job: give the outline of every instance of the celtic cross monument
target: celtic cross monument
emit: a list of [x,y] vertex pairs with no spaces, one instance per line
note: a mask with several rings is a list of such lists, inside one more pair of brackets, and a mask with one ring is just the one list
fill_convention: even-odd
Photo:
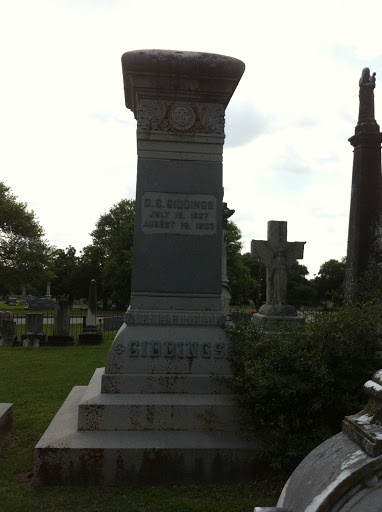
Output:
[[251,256],[255,258],[259,258],[266,267],[266,304],[261,306],[258,313],[251,318],[253,322],[262,325],[268,329],[273,330],[277,324],[286,322],[293,323],[297,321],[297,312],[295,307],[287,304],[287,268],[294,264],[297,259],[302,259],[303,255],[305,242],[287,242],[287,221],[268,221],[268,241],[252,240],[251,245]]

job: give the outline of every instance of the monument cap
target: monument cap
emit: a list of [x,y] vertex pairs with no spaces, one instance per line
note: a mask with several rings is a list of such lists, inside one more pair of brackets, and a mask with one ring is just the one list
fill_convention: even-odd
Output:
[[[245,64],[241,60],[227,56],[202,52],[147,49],[126,52],[122,56],[122,62],[126,107],[131,110],[137,115],[138,96],[143,97],[151,96],[154,91],[157,97],[161,90],[176,90],[180,95],[179,99],[192,94],[195,101],[195,92],[199,92],[203,95],[211,95],[226,107],[245,70]],[[157,77],[150,84],[150,75]]]

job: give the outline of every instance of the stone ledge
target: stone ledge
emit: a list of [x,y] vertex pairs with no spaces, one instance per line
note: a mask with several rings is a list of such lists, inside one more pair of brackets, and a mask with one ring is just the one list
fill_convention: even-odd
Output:
[[191,430],[196,431],[217,430],[232,431],[237,428],[235,420],[237,413],[232,394],[227,394],[155,393],[138,394],[132,393],[106,394],[100,392],[102,373],[99,368],[94,374],[85,393],[79,405],[78,418],[78,430],[122,431],[141,430],[170,431],[182,431]]
[[254,476],[255,466],[256,444],[238,438],[232,433],[177,431],[169,432],[147,431],[113,432],[91,431],[77,431],[78,405],[87,387],[75,386],[35,448],[34,463],[34,486],[65,485],[77,486],[100,485],[124,485],[138,483],[213,482],[250,479]]
[[231,392],[228,386],[220,381],[222,376],[224,379],[232,379],[232,375],[221,376],[217,377],[207,375],[195,374],[189,374],[187,375],[177,374],[106,374],[102,373],[102,380],[101,393],[133,393],[138,394],[143,393],[165,393],[169,394],[178,393],[194,393],[199,394],[224,393],[228,394]]
[[293,326],[306,322],[304,318],[293,316],[268,316],[257,313],[252,316],[251,322],[267,331],[275,331],[281,328],[286,325]]

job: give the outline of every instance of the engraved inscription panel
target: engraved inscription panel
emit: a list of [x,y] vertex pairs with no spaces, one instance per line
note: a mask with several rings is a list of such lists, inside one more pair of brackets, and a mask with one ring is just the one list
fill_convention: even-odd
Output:
[[167,342],[153,341],[130,341],[128,346],[127,353],[128,357],[140,357],[144,358],[148,357],[179,358],[181,359],[186,358],[213,358],[218,359],[226,356],[224,343],[196,342],[185,342],[171,341]]
[[217,228],[217,200],[215,196],[206,194],[189,194],[154,192],[144,192],[142,199],[142,231],[146,234],[194,235],[201,236],[210,236],[216,234]]

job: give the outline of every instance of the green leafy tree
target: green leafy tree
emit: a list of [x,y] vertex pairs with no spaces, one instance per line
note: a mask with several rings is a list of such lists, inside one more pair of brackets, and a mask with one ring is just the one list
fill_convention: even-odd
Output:
[[315,305],[317,293],[315,287],[306,277],[309,273],[307,267],[296,261],[296,263],[287,269],[288,278],[287,285],[287,299],[288,303],[294,306],[298,309],[302,306],[310,306]]
[[255,300],[257,284],[256,280],[251,274],[250,268],[246,265],[240,252],[242,247],[241,236],[241,232],[237,225],[232,221],[228,221],[226,232],[227,252],[227,274],[231,291],[231,304],[241,304],[248,303],[249,300]]
[[346,265],[346,258],[342,258],[342,261],[331,259],[321,265],[317,277],[313,280],[317,290],[317,298],[319,302],[324,303],[331,300],[335,304],[341,304],[343,300],[344,284]]
[[71,300],[83,296],[87,297],[87,291],[84,296],[80,284],[79,279],[81,274],[80,269],[80,258],[76,254],[76,249],[70,245],[65,250],[55,248],[52,253],[50,260],[49,270],[51,274],[50,280],[52,281],[52,287],[51,285],[52,294],[56,296],[67,297]]
[[112,207],[108,213],[102,215],[97,222],[95,228],[91,233],[93,241],[91,248],[89,246],[84,252],[84,258],[88,257],[92,264],[97,260],[100,270],[101,286],[103,299],[110,298],[119,307],[123,307],[129,303],[131,291],[131,282],[135,205],[135,201],[124,199]]
[[4,183],[0,181],[0,294],[21,291],[22,286],[37,287],[41,282],[41,277],[48,260],[48,245],[43,238],[44,232],[33,211],[28,209],[26,203],[19,202],[16,197]]

